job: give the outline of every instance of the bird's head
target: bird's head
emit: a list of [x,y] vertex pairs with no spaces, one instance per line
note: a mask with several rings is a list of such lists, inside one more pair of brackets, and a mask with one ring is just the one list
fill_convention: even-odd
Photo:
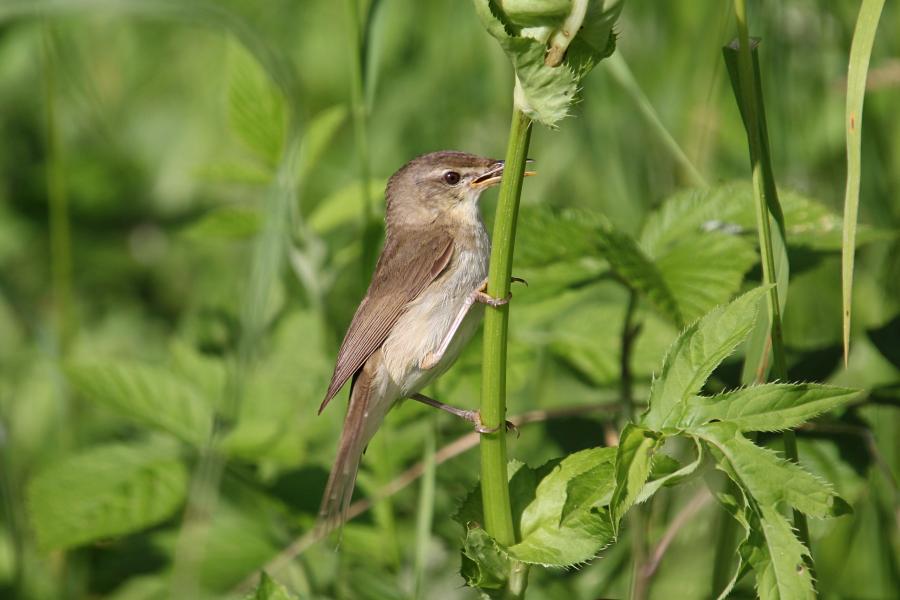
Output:
[[500,183],[504,168],[503,161],[455,151],[442,151],[422,155],[407,163],[389,179],[386,191],[386,220],[389,229],[394,226],[407,226],[416,227],[438,222],[465,224],[473,219],[478,219],[477,201],[484,190]]

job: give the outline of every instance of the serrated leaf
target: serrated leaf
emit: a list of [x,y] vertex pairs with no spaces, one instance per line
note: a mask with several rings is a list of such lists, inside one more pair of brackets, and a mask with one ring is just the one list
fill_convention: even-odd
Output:
[[517,237],[516,268],[552,265],[563,261],[574,260],[596,252],[596,242],[598,231],[602,224],[599,215],[588,211],[570,209],[555,211],[543,205],[522,207],[517,226]]
[[860,397],[861,391],[818,384],[808,383],[804,384],[766,384],[742,389],[711,397],[696,396],[690,399],[685,421],[685,427],[696,427],[712,421],[727,421],[742,431],[779,431],[796,427],[820,414],[852,402]]
[[664,455],[659,455],[653,461],[650,475],[637,497],[634,503],[643,503],[660,489],[664,487],[675,485],[684,481],[694,475],[703,460],[703,453],[702,446],[698,439],[691,437],[695,445],[696,456],[692,461],[683,466],[674,461],[678,468],[666,473],[656,475],[658,458],[669,458]]
[[596,506],[605,506],[609,504],[615,487],[615,460],[617,449],[611,447],[593,449],[589,451],[592,467],[572,477],[566,484],[565,501],[561,514],[561,518],[564,523],[572,516]]
[[686,329],[671,346],[664,360],[661,372],[652,382],[648,409],[641,418],[641,424],[657,431],[667,427],[676,427],[682,420],[689,399],[698,393],[711,373],[747,336],[755,323],[758,301],[767,290],[763,286],[741,296],[729,304],[714,310]]
[[610,503],[609,513],[613,528],[617,532],[619,521],[625,513],[637,500],[650,474],[654,454],[662,442],[661,434],[628,423],[621,433],[615,461],[615,473],[616,485]]
[[813,600],[816,596],[811,575],[805,561],[809,555],[808,551],[796,537],[789,522],[784,516],[771,506],[760,506],[758,526],[751,528],[752,533],[743,550],[756,575],[756,589],[760,600]]
[[736,426],[729,423],[711,423],[695,429],[693,433],[717,449],[727,461],[734,474],[737,483],[761,506],[777,506],[783,503],[812,516],[821,518],[846,514],[850,508],[833,490],[830,486],[795,464],[779,457],[771,450],[758,446],[741,435]]
[[185,227],[180,231],[185,237],[196,240],[245,240],[256,236],[261,229],[261,216],[257,208],[250,206],[231,205],[213,208]]
[[256,590],[245,596],[243,600],[292,600],[298,597],[289,593],[285,587],[271,578],[264,570],[260,576],[260,581],[257,586]]
[[30,481],[27,487],[29,515],[39,543],[44,548],[70,548],[100,539],[131,533],[163,521],[175,513],[185,500],[188,478],[186,468],[171,449],[145,444],[113,444],[96,447],[58,462],[41,472]]
[[493,538],[482,528],[474,526],[468,528],[462,549],[462,564],[460,572],[468,585],[478,589],[492,597],[492,592],[498,592],[505,589],[512,563]]
[[168,432],[193,445],[201,445],[207,441],[212,420],[212,400],[204,397],[195,387],[165,369],[140,364],[105,362],[101,364],[86,363],[69,365],[65,370],[73,387],[86,399],[102,404],[124,417],[132,419],[142,424]]
[[[700,234],[715,232],[731,235],[742,235],[755,238],[756,224],[751,184],[745,181],[727,183],[713,187],[681,190],[665,199],[657,210],[649,214],[639,237],[641,246],[653,259],[661,256],[671,246]],[[840,216],[822,203],[791,190],[779,189],[779,196],[784,214],[788,245],[795,247],[807,247],[811,249],[835,251],[841,248],[840,238],[842,223]],[[890,233],[874,228],[863,228],[858,244],[885,238]]]
[[654,261],[666,287],[672,295],[684,322],[692,322],[716,306],[726,302],[740,289],[745,274],[751,269],[758,259],[752,243],[738,236],[715,232],[692,235],[671,246]]
[[601,254],[609,263],[614,272],[632,288],[645,295],[655,308],[679,327],[684,326],[684,319],[677,302],[661,272],[641,249],[635,240],[625,233],[609,225],[598,230],[597,243]]
[[386,184],[386,180],[375,180],[370,182],[369,192],[368,196],[364,198],[361,192],[362,186],[361,182],[357,181],[352,182],[335,191],[320,202],[309,216],[308,224],[317,234],[324,235],[339,227],[352,223],[357,224],[363,208],[363,201],[370,201],[379,211],[383,209],[383,202],[377,201],[382,198]]
[[[748,500],[740,486],[733,485],[726,490],[716,492],[715,497],[721,505],[741,527],[743,535],[738,544],[738,552],[736,553],[737,563],[734,574],[717,596],[717,600],[724,600],[729,597],[735,585],[749,567],[743,560],[743,551],[747,550],[747,544],[751,534],[750,511]],[[725,465],[719,465],[720,469],[728,473],[733,478],[733,472]],[[709,488],[716,489],[717,485],[710,483]]]

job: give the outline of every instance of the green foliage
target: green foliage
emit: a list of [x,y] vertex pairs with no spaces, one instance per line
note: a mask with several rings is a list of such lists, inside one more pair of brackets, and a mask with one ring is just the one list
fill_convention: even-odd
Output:
[[126,535],[159,523],[174,515],[186,498],[188,473],[172,448],[155,444],[135,443],[100,445],[68,458],[42,471],[30,482],[27,492],[30,517],[39,544],[45,549],[68,548],[114,536]]
[[274,580],[264,571],[260,574],[260,581],[255,591],[247,595],[244,600],[291,600],[298,597],[289,593],[285,587]]
[[[493,572],[492,590],[504,587],[495,578],[505,565],[495,563],[501,557],[548,566],[572,566],[589,559],[614,539],[624,515],[635,503],[646,501],[663,487],[682,483],[697,471],[706,452],[736,485],[741,498],[723,493],[719,497],[746,532],[739,554],[755,572],[759,596],[766,598],[804,598],[813,594],[812,579],[805,562],[810,553],[796,537],[780,511],[789,507],[818,518],[846,515],[850,506],[824,481],[742,436],[742,431],[763,431],[797,426],[824,411],[847,405],[860,396],[855,390],[808,384],[766,384],[712,397],[698,396],[711,373],[752,332],[757,316],[757,304],[767,290],[762,286],[711,312],[683,331],[672,345],[649,392],[649,406],[639,425],[627,424],[620,435],[618,447],[584,450],[534,470],[514,464],[510,485],[513,506],[519,541],[510,547],[487,543],[479,529],[479,547],[491,548],[488,565],[469,564],[470,573]],[[684,466],[666,457],[654,476],[656,457],[665,440],[680,437],[693,441],[697,456]],[[470,529],[480,519],[475,490],[460,512]],[[474,552],[464,552],[467,561],[477,563],[479,559]],[[466,577],[470,585],[478,585],[478,577]]]
[[[261,3],[245,0],[9,0],[0,4],[0,352],[0,598],[145,600],[171,598],[455,598],[480,593],[507,597],[509,571],[527,566],[526,599],[629,598],[633,544],[648,551],[648,598],[810,597],[892,598],[900,586],[896,561],[900,364],[898,93],[890,65],[900,46],[886,31],[897,21],[898,4],[793,2],[787,12],[761,4],[752,12],[769,134],[791,270],[784,314],[787,376],[756,386],[764,367],[741,377],[740,361],[768,344],[764,304],[732,299],[760,284],[760,255],[744,128],[720,60],[721,45],[733,35],[729,3],[589,3],[577,35],[566,46],[557,38],[576,2],[543,0],[477,2],[485,20],[457,2],[362,2],[353,24],[349,2]],[[509,413],[526,417],[509,444],[515,543],[499,545],[485,531],[477,491],[460,511],[462,527],[448,518],[479,480],[470,426],[409,401],[393,409],[363,458],[356,498],[376,505],[346,525],[338,548],[311,535],[342,421],[341,409],[315,416],[340,341],[367,283],[360,257],[378,250],[385,180],[408,159],[427,150],[456,149],[500,157],[508,120],[516,68],[522,107],[559,129],[535,128],[530,156],[539,175],[524,182],[513,273],[530,284],[512,286],[505,394]],[[458,407],[475,408],[483,364],[477,338],[427,394]],[[855,250],[852,347],[848,368],[841,363],[841,255]],[[792,507],[809,513],[812,545],[806,549],[790,525]],[[434,447],[433,495],[421,493],[422,447]],[[779,433],[796,428],[800,465],[784,461]],[[839,214],[859,180],[859,214]],[[481,212],[490,227],[496,191],[482,196]],[[734,522],[733,536],[720,538],[721,519]],[[883,11],[880,36],[875,37],[874,6]],[[631,409],[650,420],[627,424]],[[865,91],[865,133],[858,126]],[[599,60],[615,47],[617,61]]]

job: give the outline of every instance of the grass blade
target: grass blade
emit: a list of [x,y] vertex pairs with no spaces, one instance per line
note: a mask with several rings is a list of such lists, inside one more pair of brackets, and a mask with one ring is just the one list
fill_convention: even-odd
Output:
[[861,133],[863,106],[868,68],[875,35],[884,4],[884,0],[863,0],[859,11],[850,52],[847,83],[847,93],[845,117],[847,160],[847,177],[844,207],[842,256],[843,344],[845,367],[848,362],[853,278],[861,170]]

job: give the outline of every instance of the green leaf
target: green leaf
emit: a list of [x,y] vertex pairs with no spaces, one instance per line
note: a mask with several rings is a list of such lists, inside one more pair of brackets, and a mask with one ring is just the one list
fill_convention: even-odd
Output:
[[650,475],[635,501],[637,503],[641,503],[647,500],[661,488],[675,485],[684,481],[694,475],[703,460],[702,444],[693,435],[691,438],[695,445],[696,457],[686,465],[682,466],[675,461],[677,468],[671,471],[658,475],[656,473],[658,464],[669,457],[661,454],[653,462]]
[[805,561],[809,556],[809,552],[795,536],[791,524],[781,513],[771,506],[760,506],[759,511],[759,521],[751,525],[751,535],[742,551],[755,572],[757,593],[761,600],[813,600],[816,596],[811,575]]
[[461,574],[469,586],[480,590],[490,597],[495,597],[495,593],[504,590],[511,568],[511,562],[493,538],[483,529],[476,526],[468,527],[462,549],[462,559]]
[[684,324],[684,319],[677,302],[659,269],[641,249],[635,240],[628,235],[609,225],[598,230],[597,241],[601,255],[609,262],[614,272],[629,286],[646,296],[656,309],[681,328]]
[[46,549],[73,547],[104,538],[132,533],[166,520],[174,514],[185,500],[188,478],[187,470],[171,449],[145,444],[112,444],[97,447],[65,459],[42,471],[30,481],[27,487],[27,498],[31,523],[40,545]]
[[698,393],[711,373],[749,334],[755,321],[759,299],[766,293],[766,288],[760,287],[741,296],[729,304],[714,310],[686,329],[673,344],[666,355],[660,375],[652,382],[648,410],[642,417],[642,424],[650,429],[659,430],[668,427],[676,427],[682,420],[689,399]]
[[863,0],[858,15],[851,46],[848,70],[845,114],[847,162],[847,181],[844,204],[844,224],[842,251],[843,336],[845,364],[848,359],[849,348],[852,293],[861,172],[862,168],[861,149],[861,130],[866,82],[870,58],[876,32],[884,4],[884,0]]
[[621,434],[615,462],[615,472],[616,486],[610,502],[610,517],[614,530],[618,531],[618,523],[627,510],[636,502],[650,474],[654,454],[661,444],[662,439],[660,434],[628,423],[623,430]]
[[298,159],[298,180],[303,182],[315,168],[324,153],[347,118],[348,111],[345,105],[336,105],[320,112],[308,123],[304,132]]
[[684,321],[689,323],[699,318],[717,305],[727,302],[740,288],[745,275],[756,263],[758,258],[750,242],[738,236],[717,232],[710,232],[691,236],[672,246],[654,260],[666,287],[670,292]]
[[[310,215],[308,221],[309,226],[318,234],[323,235],[346,224],[357,224],[362,210],[364,198],[360,192],[362,184],[357,180],[344,186],[328,196],[319,203]],[[370,184],[369,195],[365,200],[370,202],[378,200],[383,196],[386,183],[386,180],[372,180]],[[373,202],[374,206],[383,209],[383,202]]]
[[280,90],[271,80],[256,59],[240,46],[233,43],[230,47],[229,60],[228,114],[231,127],[248,149],[252,151],[263,163],[274,170],[278,163],[284,146],[287,124],[287,114],[283,96]]
[[201,445],[207,441],[212,419],[212,400],[202,396],[195,387],[165,369],[137,364],[106,362],[100,364],[86,363],[69,365],[66,371],[72,386],[86,399],[97,402],[138,423],[166,431],[193,445]]
[[260,576],[260,581],[255,591],[245,596],[243,600],[291,600],[298,597],[289,593],[285,587],[271,578],[264,570]]
[[579,474],[572,477],[566,484],[565,501],[561,514],[563,523],[572,516],[594,507],[609,506],[615,486],[615,460],[617,448],[608,448],[599,448],[591,450],[593,466]]
[[258,209],[251,206],[229,205],[214,208],[208,211],[181,230],[182,235],[188,238],[196,240],[247,240],[258,234],[261,229],[261,217]]
[[695,434],[718,450],[732,469],[736,481],[760,506],[777,506],[783,503],[804,513],[821,518],[846,514],[850,508],[828,485],[794,463],[782,459],[769,449],[758,446],[741,435],[736,426],[729,423],[711,423],[693,430]]
[[796,427],[820,414],[852,402],[860,397],[861,391],[818,384],[766,384],[742,389],[711,397],[696,396],[690,399],[685,421],[685,427],[693,428],[714,421],[726,421],[734,425],[741,431],[779,431]]
[[542,26],[559,24],[568,14],[571,8],[572,0],[497,0],[499,5],[504,13],[513,24],[521,26]]
[[506,42],[501,44],[511,60],[517,77],[514,98],[515,106],[531,119],[551,127],[567,116],[570,107],[574,101],[578,82],[576,75],[570,67],[564,64],[552,68],[545,65],[546,46],[542,42],[527,38],[509,38]]
[[599,465],[608,463],[612,457],[612,449],[595,448],[574,453],[559,461],[552,461],[537,471],[538,475],[544,474],[533,493],[533,498],[522,511],[519,520],[520,542],[506,549],[511,556],[523,562],[561,567],[574,565],[591,559],[613,539],[613,533],[605,510],[587,507],[574,514],[565,514],[568,486],[572,480]]
[[[738,552],[736,553],[737,563],[734,574],[717,596],[717,600],[724,600],[729,597],[735,585],[745,573],[749,566],[743,559],[744,552],[748,547],[748,542],[751,536],[750,511],[748,500],[742,489],[738,486],[733,486],[724,491],[719,491],[714,494],[720,504],[735,520],[741,527],[743,535],[738,544]],[[725,465],[719,465],[720,470],[727,472],[733,478],[733,472]],[[712,490],[720,487],[717,483],[709,481],[708,485]]]

